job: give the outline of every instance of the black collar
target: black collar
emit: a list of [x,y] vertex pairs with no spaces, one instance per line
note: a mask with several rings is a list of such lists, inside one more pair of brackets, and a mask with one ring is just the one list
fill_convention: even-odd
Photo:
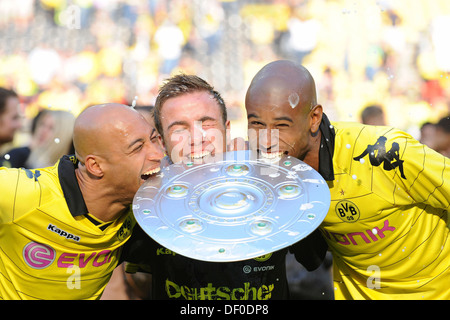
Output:
[[318,171],[326,181],[334,181],[334,176],[333,163],[332,161],[334,152],[335,138],[335,129],[331,124],[327,116],[324,113],[322,116],[322,121],[319,128],[322,134],[321,137],[321,144],[319,152],[319,169]]
[[58,167],[58,174],[61,186],[67,205],[73,217],[87,214],[88,210],[85,203],[75,174],[75,170],[78,166],[78,159],[73,155],[64,155],[60,160]]

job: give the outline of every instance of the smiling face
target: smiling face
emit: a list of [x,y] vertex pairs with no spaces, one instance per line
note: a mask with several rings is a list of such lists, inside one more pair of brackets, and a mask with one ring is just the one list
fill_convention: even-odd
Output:
[[21,120],[19,112],[19,98],[11,96],[6,99],[4,111],[0,115],[0,145],[13,141],[15,133],[21,126]]
[[254,78],[247,92],[245,103],[248,121],[249,144],[252,149],[257,149],[261,157],[268,158],[278,158],[284,154],[298,158],[316,168],[318,167],[318,152],[320,144],[320,134],[319,127],[322,117],[322,107],[316,103],[314,82],[308,71],[302,67],[286,61],[279,61],[270,64],[261,70]]
[[160,171],[160,163],[164,153],[155,128],[150,126],[142,117],[135,120],[115,124],[116,129],[115,134],[111,134],[108,138],[112,150],[106,158],[105,175],[119,184],[118,189],[123,185],[124,190],[129,190],[130,194],[135,194],[144,181]]
[[50,113],[43,113],[37,121],[36,126],[35,132],[33,138],[34,146],[40,146],[44,144],[53,136],[55,127],[55,120],[53,117]]
[[268,158],[279,157],[283,154],[287,154],[300,159],[304,160],[306,153],[310,150],[308,145],[310,132],[309,124],[306,117],[302,116],[301,108],[292,108],[288,100],[286,95],[270,94],[269,90],[259,94],[249,95],[246,101],[250,146],[257,149],[261,156]]
[[160,162],[164,155],[164,151],[160,143],[156,129],[150,125],[138,112],[127,106],[114,104],[112,105],[98,106],[82,115],[77,120],[74,131],[74,144],[78,159],[87,169],[89,173],[97,179],[102,179],[107,187],[113,189],[118,199],[122,201],[132,201],[134,195],[145,180],[160,170]]
[[183,94],[166,100],[161,107],[160,115],[163,139],[166,150],[171,159],[175,163],[181,162],[200,161],[209,155],[213,155],[226,151],[226,135],[229,128],[229,120],[224,124],[222,112],[217,102],[210,92],[202,90]]

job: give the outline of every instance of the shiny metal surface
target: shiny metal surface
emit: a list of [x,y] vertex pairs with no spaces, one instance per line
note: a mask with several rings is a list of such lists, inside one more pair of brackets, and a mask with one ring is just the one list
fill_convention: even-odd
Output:
[[133,211],[137,221],[144,231],[156,241],[165,247],[179,254],[198,260],[221,262],[251,259],[286,247],[304,238],[317,228],[326,216],[330,203],[330,194],[326,182],[316,171],[298,159],[287,156],[277,159],[267,160],[258,158],[256,152],[246,151],[237,151],[223,154],[207,160],[205,164],[188,163],[184,164],[173,164],[161,170],[160,174],[142,185],[133,200]]

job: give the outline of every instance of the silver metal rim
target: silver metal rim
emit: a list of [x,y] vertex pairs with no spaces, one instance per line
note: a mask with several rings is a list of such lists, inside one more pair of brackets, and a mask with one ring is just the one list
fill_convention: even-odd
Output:
[[145,182],[138,191],[133,202],[133,211],[137,221],[143,230],[161,245],[181,255],[198,260],[220,262],[247,260],[285,248],[305,238],[319,226],[327,214],[330,203],[330,192],[324,179],[308,165],[298,159],[288,156],[271,160],[260,159],[255,152],[246,150],[225,153],[201,164],[192,163],[174,164],[162,169],[159,175]]

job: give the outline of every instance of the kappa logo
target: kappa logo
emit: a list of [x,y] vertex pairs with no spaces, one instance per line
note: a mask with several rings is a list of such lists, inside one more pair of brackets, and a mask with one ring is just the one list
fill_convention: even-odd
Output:
[[399,168],[400,173],[402,178],[406,179],[404,173],[403,166],[404,160],[400,160],[400,147],[397,142],[393,142],[390,150],[386,151],[386,145],[387,138],[383,136],[380,136],[375,144],[366,146],[368,147],[358,156],[353,158],[354,160],[359,161],[367,155],[369,155],[369,159],[370,163],[374,166],[379,166],[383,163],[383,169],[387,171],[393,170]]
[[49,224],[47,228],[47,230],[49,230],[56,233],[61,236],[66,238],[67,240],[71,240],[79,242],[80,241],[80,237],[63,230],[55,226],[56,225]]
[[169,249],[162,247],[161,247],[156,250],[156,255],[171,255],[175,256],[177,254]]
[[40,171],[38,170],[34,170],[34,172],[28,169],[27,169],[22,168],[20,169],[25,171],[25,173],[29,179],[33,179],[33,177],[35,181],[38,181],[38,177],[42,176],[41,175]]

